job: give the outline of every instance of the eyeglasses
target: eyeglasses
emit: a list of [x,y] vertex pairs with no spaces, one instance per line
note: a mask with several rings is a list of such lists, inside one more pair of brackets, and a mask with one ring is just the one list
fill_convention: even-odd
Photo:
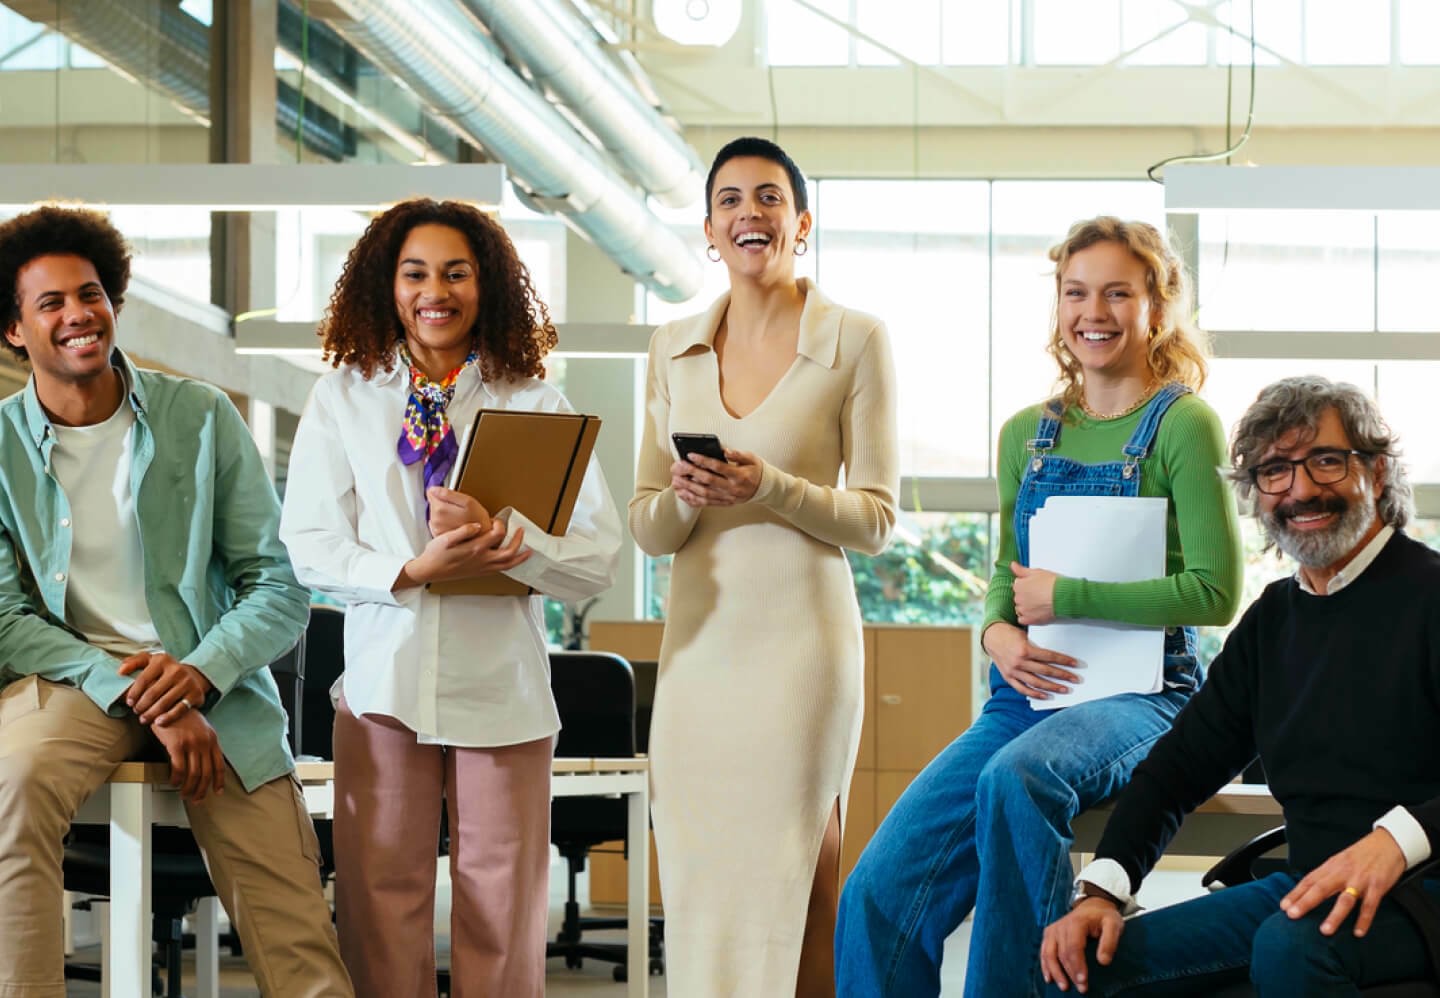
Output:
[[1312,482],[1317,485],[1335,484],[1348,476],[1350,455],[1361,457],[1368,456],[1367,452],[1350,449],[1319,449],[1300,459],[1276,459],[1265,462],[1250,469],[1250,477],[1260,492],[1269,495],[1283,494],[1293,486],[1296,467],[1303,465]]

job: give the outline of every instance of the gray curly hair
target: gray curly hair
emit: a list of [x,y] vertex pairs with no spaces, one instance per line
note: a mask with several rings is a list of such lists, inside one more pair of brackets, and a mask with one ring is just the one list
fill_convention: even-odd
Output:
[[1376,403],[1355,385],[1311,375],[1284,378],[1263,389],[1234,429],[1230,450],[1232,469],[1230,474],[1242,499],[1251,499],[1256,490],[1250,472],[1277,439],[1296,428],[1307,427],[1313,433],[1326,409],[1335,409],[1353,448],[1363,453],[1365,464],[1374,471],[1376,457],[1385,456],[1385,472],[1375,504],[1380,521],[1397,528],[1404,527],[1414,514],[1413,492],[1395,435],[1381,415]]

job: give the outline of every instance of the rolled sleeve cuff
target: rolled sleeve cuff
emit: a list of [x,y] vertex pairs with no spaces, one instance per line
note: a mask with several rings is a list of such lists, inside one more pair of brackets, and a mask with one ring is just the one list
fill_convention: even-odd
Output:
[[1076,879],[1076,883],[1083,881],[1094,885],[1122,902],[1122,914],[1128,916],[1138,911],[1139,907],[1130,891],[1129,876],[1121,865],[1114,860],[1101,858],[1093,861],[1081,870]]
[[409,558],[384,552],[372,551],[364,554],[352,567],[352,588],[359,601],[395,606],[402,605],[393,590],[396,581]]
[[1404,807],[1396,806],[1376,821],[1373,827],[1378,829],[1383,828],[1395,839],[1405,857],[1407,870],[1412,869],[1430,858],[1431,852],[1429,838],[1420,822]]

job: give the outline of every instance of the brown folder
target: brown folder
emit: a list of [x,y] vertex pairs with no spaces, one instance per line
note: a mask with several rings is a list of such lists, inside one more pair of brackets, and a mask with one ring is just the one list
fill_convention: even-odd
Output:
[[[567,529],[601,424],[599,417],[571,413],[481,409],[462,437],[450,486],[475,498],[492,514],[511,506],[552,536],[564,535]],[[467,594],[473,595],[528,596],[535,590],[504,575],[496,574],[478,578],[430,584],[429,591],[444,595]]]

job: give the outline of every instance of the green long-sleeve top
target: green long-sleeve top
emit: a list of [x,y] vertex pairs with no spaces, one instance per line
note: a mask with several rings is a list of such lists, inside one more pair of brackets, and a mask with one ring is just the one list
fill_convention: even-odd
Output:
[[[1141,466],[1140,496],[1170,498],[1167,515],[1167,570],[1164,578],[1128,583],[1107,583],[1063,576],[1056,581],[1053,609],[1057,618],[1090,618],[1153,626],[1228,624],[1238,609],[1242,586],[1242,558],[1234,496],[1220,469],[1227,464],[1224,436],[1218,416],[1193,393],[1177,400],[1162,418],[1153,447]],[[985,627],[1000,621],[1016,623],[1011,565],[1018,553],[1012,518],[1024,470],[1031,458],[1026,444],[1036,436],[1042,406],[1037,404],[1019,412],[1002,426],[997,449],[1001,538],[986,601]],[[1123,449],[1141,420],[1143,409],[1117,419],[1097,420],[1072,407],[1050,453],[1089,464],[1123,460]]]

